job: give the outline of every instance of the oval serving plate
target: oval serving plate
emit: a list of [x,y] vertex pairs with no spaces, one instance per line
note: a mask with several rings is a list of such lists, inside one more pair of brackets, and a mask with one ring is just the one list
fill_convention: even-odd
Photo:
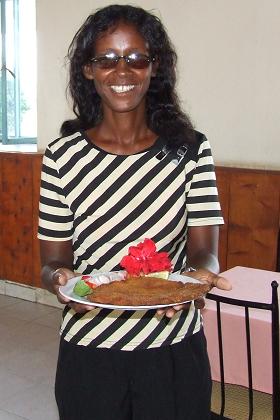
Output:
[[[113,305],[109,304],[97,303],[89,301],[86,297],[81,297],[77,295],[73,292],[74,287],[77,281],[81,280],[82,276],[83,275],[70,279],[65,286],[60,286],[59,291],[61,295],[68,299],[75,302],[84,304],[95,307],[102,308],[118,310],[141,310],[156,309],[175,306],[190,302],[189,300],[181,302],[169,304],[153,305],[129,306]],[[167,282],[168,281],[181,281],[184,283],[190,282],[193,283],[201,283],[200,281],[188,276],[173,273],[169,275]],[[123,281],[123,272],[104,272],[100,273],[94,273],[90,275],[94,281],[94,277],[102,275],[110,276],[113,281]]]

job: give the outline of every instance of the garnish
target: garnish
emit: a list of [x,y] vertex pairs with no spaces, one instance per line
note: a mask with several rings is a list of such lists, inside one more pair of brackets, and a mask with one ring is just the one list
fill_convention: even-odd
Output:
[[92,292],[92,288],[88,285],[86,284],[84,280],[78,280],[75,285],[73,291],[75,294],[82,297],[87,295],[91,293]]
[[171,271],[172,265],[169,257],[167,252],[157,252],[155,243],[150,239],[146,238],[136,246],[129,247],[128,251],[128,255],[123,257],[120,263],[121,266],[126,270],[128,274],[138,276],[144,274],[144,275],[156,272]]
[[77,281],[74,287],[73,292],[77,295],[82,297],[92,293],[92,290],[98,286],[92,281],[92,277],[87,275],[83,275],[80,280]]
[[98,285],[94,282],[93,281],[91,276],[89,275],[83,275],[81,279],[81,281],[83,281],[92,289],[96,288],[97,286]]

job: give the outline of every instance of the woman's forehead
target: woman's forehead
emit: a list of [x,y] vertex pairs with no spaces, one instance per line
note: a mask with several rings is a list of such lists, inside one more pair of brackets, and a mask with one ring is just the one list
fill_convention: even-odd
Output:
[[127,49],[148,50],[149,46],[148,43],[143,36],[133,24],[122,22],[118,22],[109,28],[101,34],[99,36],[96,40],[95,45],[95,51],[106,49],[119,49],[123,51]]

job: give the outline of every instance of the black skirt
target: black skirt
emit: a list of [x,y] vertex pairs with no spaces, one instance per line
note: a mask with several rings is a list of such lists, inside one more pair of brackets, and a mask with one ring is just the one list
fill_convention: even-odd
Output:
[[206,347],[206,342],[203,330],[197,333],[179,343],[168,346],[143,350],[126,351],[78,346],[61,339],[56,378],[55,394],[61,420],[210,420],[211,386],[210,370]]

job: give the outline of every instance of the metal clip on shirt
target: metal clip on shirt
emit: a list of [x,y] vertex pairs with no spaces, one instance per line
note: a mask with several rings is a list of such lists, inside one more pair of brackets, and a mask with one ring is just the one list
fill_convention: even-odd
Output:
[[[188,150],[188,147],[184,145],[178,148],[175,155],[171,161],[175,164],[178,165],[185,156]],[[171,148],[166,145],[165,144],[162,149],[156,156],[158,160],[162,160],[164,158],[170,153],[171,153]]]

